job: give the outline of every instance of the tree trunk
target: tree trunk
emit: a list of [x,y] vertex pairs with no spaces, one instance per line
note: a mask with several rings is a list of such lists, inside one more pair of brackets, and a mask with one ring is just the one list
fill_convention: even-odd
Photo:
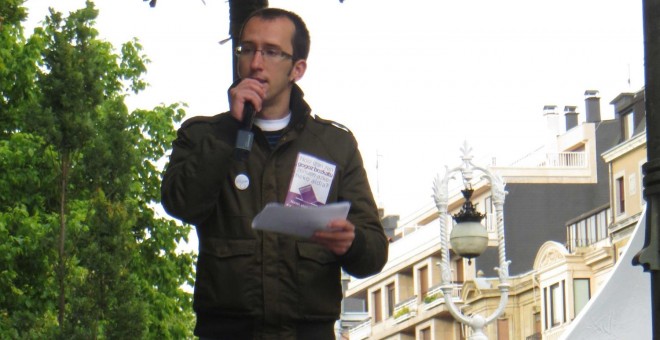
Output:
[[68,172],[70,160],[70,155],[68,151],[63,151],[60,166],[60,171],[61,175],[60,182],[60,223],[58,253],[58,262],[57,277],[59,288],[59,302],[58,321],[61,333],[63,334],[64,327],[65,305],[65,274],[66,270],[65,261],[65,248],[66,226],[66,217],[65,213],[66,209],[66,192]]

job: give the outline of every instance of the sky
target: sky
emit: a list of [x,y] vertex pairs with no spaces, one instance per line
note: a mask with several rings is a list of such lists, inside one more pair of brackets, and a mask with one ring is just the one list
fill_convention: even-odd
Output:
[[[609,102],[622,92],[636,92],[644,86],[643,55],[642,0],[476,0],[470,1],[422,0],[313,0],[270,0],[270,6],[284,8],[298,13],[307,23],[312,40],[307,72],[299,83],[316,115],[336,121],[349,128],[357,138],[375,198],[386,214],[400,215],[403,219],[432,204],[433,178],[460,163],[460,148],[466,142],[471,146],[478,165],[488,165],[495,158],[498,165],[504,165],[542,146],[545,140],[546,126],[543,110],[544,105],[556,105],[561,115],[565,105],[576,106],[580,122],[584,121],[584,91],[599,90],[602,119],[613,119],[613,109]],[[96,5],[100,12],[96,26],[102,39],[109,40],[118,50],[123,42],[138,38],[151,62],[145,78],[151,87],[126,101],[131,108],[151,108],[161,103],[186,102],[188,116],[212,115],[228,110],[226,90],[231,82],[231,44],[218,42],[229,37],[229,10],[227,0],[159,0],[155,8],[140,0],[97,0]],[[29,11],[26,35],[46,14],[49,5],[64,13],[84,6],[84,0],[28,0],[25,4]]]

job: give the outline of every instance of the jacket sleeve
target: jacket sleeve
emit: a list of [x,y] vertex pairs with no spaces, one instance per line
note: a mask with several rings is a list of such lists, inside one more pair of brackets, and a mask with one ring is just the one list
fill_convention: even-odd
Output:
[[339,199],[351,202],[348,220],[355,225],[355,238],[351,247],[347,253],[339,258],[345,271],[354,277],[361,278],[379,273],[387,262],[389,244],[381,223],[378,212],[367,178],[360,153],[356,147],[349,161],[344,175],[339,184]]
[[214,211],[217,207],[221,182],[228,170],[232,148],[216,138],[205,124],[192,124],[188,126],[184,125],[177,133],[177,138],[173,143],[173,148],[169,163],[166,168],[161,186],[162,205],[167,213],[188,223],[197,224],[202,221]]

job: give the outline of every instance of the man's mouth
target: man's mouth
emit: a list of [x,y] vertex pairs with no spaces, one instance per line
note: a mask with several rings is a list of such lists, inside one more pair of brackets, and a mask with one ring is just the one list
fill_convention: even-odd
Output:
[[262,84],[266,84],[268,82],[265,79],[254,77],[251,78],[257,81]]

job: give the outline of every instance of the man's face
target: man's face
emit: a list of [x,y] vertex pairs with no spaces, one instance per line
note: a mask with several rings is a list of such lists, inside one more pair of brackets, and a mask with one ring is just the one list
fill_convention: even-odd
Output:
[[[241,40],[241,46],[249,46],[252,50],[257,50],[252,57],[238,57],[238,74],[243,78],[252,78],[257,80],[265,87],[266,95],[264,102],[264,107],[289,99],[291,84],[301,78],[305,69],[305,60],[292,61],[290,57],[293,53],[292,39],[295,28],[293,23],[287,18],[276,18],[268,21],[258,17],[252,17],[243,29]],[[279,50],[287,55],[280,58],[270,58],[258,51],[274,51]]]

